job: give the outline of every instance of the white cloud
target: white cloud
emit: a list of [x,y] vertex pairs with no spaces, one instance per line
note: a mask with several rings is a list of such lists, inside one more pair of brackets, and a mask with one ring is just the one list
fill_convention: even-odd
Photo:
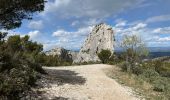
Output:
[[81,47],[82,45],[82,44],[87,36],[92,30],[93,27],[91,26],[87,27],[80,28],[76,31],[70,31],[62,30],[58,30],[54,32],[53,32],[52,36],[56,38],[56,41],[50,42],[49,43],[51,46],[52,44],[54,48],[56,46],[59,47],[63,47],[69,49],[76,49]]
[[79,24],[80,23],[77,19],[75,22],[74,20],[71,24],[71,26],[75,26]]
[[156,22],[169,21],[170,19],[170,15],[162,15],[158,16],[155,16],[147,19],[146,22],[147,23],[152,23]]
[[67,35],[71,35],[69,34],[71,33],[64,30],[57,30],[57,31],[53,33],[53,36],[59,37],[63,36],[63,37]]
[[121,21],[117,21],[119,22],[114,26],[119,27],[126,26],[126,21],[122,20]]
[[147,24],[142,23],[138,23],[137,25],[133,27],[133,30],[137,30],[145,28],[147,25]]
[[43,28],[43,23],[40,19],[39,21],[31,21],[28,26],[28,27],[32,29],[39,30]]
[[58,17],[67,18],[75,17],[78,18],[83,17],[96,18],[100,18],[107,17],[113,14],[118,13],[127,9],[131,8],[136,7],[141,4],[144,0],[118,0],[120,1],[116,0],[56,0],[52,1],[49,1],[46,5],[45,11],[44,14],[53,13],[53,14],[55,13]]
[[[150,23],[142,23],[141,21],[137,21],[135,22],[127,23],[127,21],[125,26],[118,25],[117,27],[117,23],[113,29],[116,31],[117,35],[116,33],[116,37],[118,44],[121,41],[122,37],[122,36],[126,34],[127,35],[136,34],[140,36],[141,36],[141,37],[146,44],[146,45],[151,47],[156,46],[160,46],[164,45],[165,46],[169,46],[170,40],[170,36],[166,36],[170,33],[170,27],[166,27],[160,28],[161,27],[155,28],[150,28],[146,26]],[[117,21],[118,24],[121,21]]]
[[72,37],[85,36],[89,34],[91,32],[92,28],[91,26],[88,27],[80,28],[76,31],[71,32],[69,31],[62,30],[58,30],[54,32],[53,32],[52,36],[59,37],[70,37],[71,38]]
[[[138,23],[134,25],[127,24],[121,25],[116,24],[116,26],[112,28],[116,31],[117,35],[121,35],[120,36],[127,34],[126,35],[130,34],[128,35],[133,34],[142,34],[145,30],[146,32],[145,26],[146,28],[147,24],[142,23]],[[125,26],[126,26],[126,28],[122,27]]]
[[158,28],[153,30],[153,33],[166,34],[170,34],[170,27],[165,27],[163,28]]
[[158,41],[161,42],[170,42],[170,37],[162,37],[164,38],[159,38]]
[[81,19],[82,18],[78,19],[72,22],[71,25],[71,26],[75,28],[76,26],[76,28],[80,28],[84,27],[93,26],[98,24],[105,21],[103,20],[105,19],[99,19],[93,18]]
[[31,40],[39,40],[37,39],[41,34],[41,32],[37,30],[36,31],[32,31],[27,34],[29,35]]

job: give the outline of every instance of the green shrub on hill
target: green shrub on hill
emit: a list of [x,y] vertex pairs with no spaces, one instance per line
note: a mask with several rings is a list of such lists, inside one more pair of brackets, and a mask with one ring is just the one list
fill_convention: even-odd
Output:
[[102,50],[99,54],[98,52],[98,56],[102,63],[104,63],[104,64],[108,62],[110,57],[111,57],[111,51],[109,50]]
[[[2,39],[1,37],[0,46],[0,99],[19,99],[24,91],[28,91],[30,88],[30,87],[34,86],[37,78],[37,74],[40,73],[45,73],[40,64],[37,62],[35,57],[40,54],[43,49],[42,50],[42,45],[39,44],[35,42],[30,41],[28,36],[22,37],[21,37],[18,35],[13,35],[15,36],[11,36],[6,40],[4,40],[5,36]],[[5,33],[0,33],[2,37],[2,35]]]

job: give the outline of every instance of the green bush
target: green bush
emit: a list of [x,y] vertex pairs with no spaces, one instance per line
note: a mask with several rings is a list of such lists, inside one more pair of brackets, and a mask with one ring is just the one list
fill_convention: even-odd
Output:
[[161,64],[163,65],[158,68],[160,69],[157,69],[160,74],[165,77],[170,77],[170,63],[164,62]]
[[160,92],[164,92],[165,91],[165,87],[164,80],[163,80],[160,78],[156,80],[153,82],[153,85],[154,89],[153,90]]
[[42,45],[38,44],[35,42],[30,41],[28,36],[22,37],[21,39],[21,37],[17,35],[15,36],[11,36],[5,41],[4,42],[2,38],[1,40],[0,49],[0,99],[18,100],[22,95],[23,97],[23,92],[28,91],[29,91],[32,86],[34,86],[37,79],[37,74],[40,73],[45,73],[40,64],[37,62],[35,57],[40,54],[40,53],[42,50]]
[[170,63],[161,61],[161,60],[154,61],[148,60],[150,61],[139,61],[138,63],[128,62],[124,61],[124,62],[118,64],[118,65],[123,71],[128,72],[127,70],[129,65],[131,67],[131,71],[133,75],[134,74],[136,78],[136,80],[140,81],[141,85],[145,82],[145,83],[149,83],[151,85],[150,89],[157,92],[152,92],[154,93],[161,92],[157,94],[161,94],[155,97],[158,99],[158,98],[168,100],[170,99],[170,83],[169,85],[170,81]]
[[151,69],[148,69],[144,71],[141,75],[145,80],[151,83],[152,83],[159,78],[159,72],[158,74],[155,70]]
[[0,99],[2,95],[3,96],[6,96],[6,98],[11,99],[17,99],[21,98],[18,96],[22,94],[22,92],[27,91],[29,90],[31,86],[34,86],[37,78],[36,73],[35,71],[30,68],[26,66],[21,66],[18,68],[12,68],[9,72],[7,71],[0,74],[0,80],[4,80],[0,82]]
[[122,71],[126,71],[127,73],[128,67],[129,66],[131,66],[131,73],[138,75],[142,74],[144,71],[144,70],[141,64],[136,64],[138,65],[132,64],[128,63],[130,62],[125,62],[125,61],[121,63],[117,66],[120,66],[122,70]]
[[127,71],[127,65],[125,61],[118,64],[118,65],[122,70],[123,71]]
[[163,62],[160,61],[162,60],[159,60],[155,61],[149,61],[145,63],[147,64],[143,64],[143,68],[146,68],[153,69],[161,75],[161,76],[166,77],[170,77],[170,63],[166,62],[161,61]]
[[121,56],[121,55],[112,54],[112,55],[113,56],[109,57],[108,64],[113,65],[117,64],[121,62],[123,62],[123,60]]
[[105,63],[104,64],[108,62],[110,57],[111,57],[111,51],[109,50],[103,50],[99,53],[98,54],[99,59],[103,62],[101,63]]
[[132,72],[137,75],[139,75],[143,73],[144,71],[143,67],[139,65],[137,66],[132,67]]
[[36,63],[37,62],[40,64],[44,66],[68,66],[72,65],[72,61],[67,61],[69,60],[65,59],[62,58],[57,55],[53,56],[55,55],[47,55],[44,53],[40,53],[42,54],[37,55],[35,61],[36,59]]
[[154,83],[153,81],[154,90],[160,92],[166,92],[164,93],[169,92],[170,92],[170,86],[169,82],[170,84],[170,79],[169,79],[165,77],[160,77],[156,79],[155,79]]

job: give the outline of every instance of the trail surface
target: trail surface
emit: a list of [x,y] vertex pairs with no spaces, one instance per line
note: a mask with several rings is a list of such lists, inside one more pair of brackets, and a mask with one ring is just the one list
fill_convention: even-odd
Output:
[[113,79],[110,78],[106,76],[103,70],[104,69],[112,67],[112,66],[109,65],[97,64],[95,65],[86,65],[78,66],[58,67],[44,67],[45,71],[46,69],[49,74],[48,81],[49,82],[45,82],[50,86],[47,86],[43,88],[40,89],[40,91],[44,91],[44,97],[46,97],[46,99],[59,100],[139,100],[139,98],[135,97],[132,92],[132,90],[126,87],[121,85]]

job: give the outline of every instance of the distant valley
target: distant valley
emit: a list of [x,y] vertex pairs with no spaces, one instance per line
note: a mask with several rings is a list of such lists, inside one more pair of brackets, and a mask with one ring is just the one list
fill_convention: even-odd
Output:
[[[149,58],[153,58],[165,56],[170,56],[170,47],[148,47],[150,53],[149,54]],[[123,49],[117,48],[116,47],[115,52],[119,54],[119,53],[123,52]]]

